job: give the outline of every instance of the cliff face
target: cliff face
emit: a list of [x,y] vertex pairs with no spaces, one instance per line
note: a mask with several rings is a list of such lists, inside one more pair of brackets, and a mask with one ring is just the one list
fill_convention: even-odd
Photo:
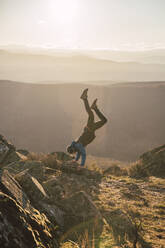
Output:
[[[13,151],[3,164],[1,164],[0,181],[0,246],[10,248],[16,247],[20,248],[33,247],[53,248],[60,247],[113,247],[144,247],[163,248],[165,240],[164,230],[165,222],[165,207],[164,203],[165,195],[165,185],[164,180],[157,174],[151,174],[143,178],[141,174],[138,178],[129,176],[129,172],[122,175],[111,170],[92,170],[80,167],[77,163],[73,162],[67,154],[60,152],[55,152],[51,154],[38,154],[28,153],[28,151],[21,150],[19,151]],[[143,162],[143,166],[152,164],[152,168],[158,166],[161,171],[160,176],[162,176],[164,165],[164,146],[143,155],[139,160]]]

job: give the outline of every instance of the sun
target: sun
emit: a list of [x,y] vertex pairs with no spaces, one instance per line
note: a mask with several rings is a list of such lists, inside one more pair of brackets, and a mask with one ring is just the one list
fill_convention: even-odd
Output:
[[[56,43],[57,46],[66,47],[75,47],[76,43],[79,38],[78,36],[80,23],[81,23],[81,16],[82,4],[80,0],[47,0],[49,1],[42,0],[43,5],[39,4],[40,10],[39,8],[40,12],[39,15],[35,18],[37,18],[37,27],[42,37],[43,34],[43,40],[44,40],[48,41],[45,43]],[[49,39],[51,39],[51,42],[49,42]]]
[[79,2],[78,0],[52,0],[50,7],[50,12],[54,20],[55,21],[60,23],[58,24],[66,24],[66,26],[68,22],[72,22],[76,18],[78,14]]

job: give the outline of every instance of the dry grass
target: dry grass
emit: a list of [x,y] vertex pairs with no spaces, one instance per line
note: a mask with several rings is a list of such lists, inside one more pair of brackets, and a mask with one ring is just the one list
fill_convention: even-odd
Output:
[[144,167],[141,162],[142,161],[137,161],[133,163],[132,164],[129,168],[128,171],[129,176],[135,178],[144,178],[149,176],[146,169]]
[[51,154],[37,153],[31,152],[33,153],[29,153],[28,156],[28,160],[33,161],[41,161],[44,165],[48,167],[53,168],[58,164],[60,163],[57,159],[56,155],[55,154]]
[[112,159],[107,157],[98,157],[90,155],[89,156],[88,154],[86,163],[87,167],[90,167],[91,164],[96,164],[97,166],[98,167],[104,170],[110,167],[111,166],[116,165],[122,167],[120,168],[125,168],[129,166],[131,164],[128,162],[124,162],[117,160]]
[[115,164],[108,167],[108,168],[104,170],[104,175],[110,174],[118,177],[123,176],[127,176],[128,174],[127,169],[126,168],[122,168],[119,166]]
[[130,167],[130,163],[118,161],[119,160],[113,160],[109,158],[100,157],[96,157],[89,155],[87,158],[87,160],[86,165],[88,169],[98,171],[102,174],[110,174],[116,176],[124,176],[128,175],[128,171],[127,169],[129,165]]
[[[163,241],[165,239],[163,235],[164,224],[165,206],[163,200],[163,195],[165,183],[164,179],[153,177],[149,177],[142,165],[139,161],[129,164],[103,158],[98,159],[94,157],[89,156],[87,162],[87,168],[100,172],[104,175],[101,184],[99,184],[99,190],[96,198],[96,195],[91,196],[99,211],[106,220],[108,224],[104,224],[104,229],[100,237],[89,235],[87,231],[77,238],[76,242],[70,240],[62,243],[60,247],[63,248],[109,248],[113,247],[120,248],[138,248],[147,248],[151,247],[158,248],[162,248]],[[53,168],[58,161],[56,155],[35,154],[34,153],[29,155],[32,160],[38,160],[43,162],[47,166]],[[113,215],[119,208],[119,214],[114,215],[114,219],[112,219]],[[132,241],[131,239],[133,235],[134,239]],[[129,226],[130,222],[130,230],[128,230]],[[115,240],[115,233],[117,238]]]
[[28,160],[32,161],[36,160],[34,161],[42,161],[45,157],[49,156],[47,154],[41,153],[30,152],[27,156]]

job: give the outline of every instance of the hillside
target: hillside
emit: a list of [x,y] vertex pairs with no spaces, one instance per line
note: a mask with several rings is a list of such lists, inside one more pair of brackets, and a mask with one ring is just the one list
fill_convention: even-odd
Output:
[[165,64],[165,50],[163,49],[151,49],[153,50],[137,51],[118,51],[112,50],[114,51],[106,50],[100,50],[86,51],[87,54],[94,57],[106,60],[111,60],[121,62],[136,62],[144,64],[144,63],[153,64]]
[[[12,52],[0,50],[0,79],[14,80],[15,81],[32,82],[34,83],[40,81],[58,81],[71,82],[104,80],[105,81],[146,81],[165,80],[165,64],[160,64],[158,58],[158,63],[151,63],[145,64],[137,62],[119,62],[106,59],[100,59],[99,57],[90,55],[90,53],[80,53],[72,51],[69,55],[64,53],[60,54],[60,50],[57,54],[37,54]],[[150,62],[150,59],[147,60]]]
[[[139,178],[133,177],[130,169],[135,166],[123,170],[118,163],[118,169],[112,170],[111,166],[105,170],[84,168],[80,167],[77,163],[73,162],[69,156],[62,152],[55,152],[51,154],[42,154],[30,153],[24,150],[13,152],[9,155],[1,165],[0,178],[0,211],[1,215],[0,222],[0,244],[7,248],[15,247],[20,248],[32,247],[39,248],[74,248],[78,247],[85,248],[108,248],[112,247],[121,248],[164,248],[165,238],[164,232],[165,220],[165,207],[164,203],[165,197],[165,185],[163,177],[165,178],[165,152],[164,145],[142,155],[144,168],[148,164],[148,169],[152,174],[145,176],[138,174]],[[157,162],[159,163],[159,168],[162,170],[160,178],[153,173],[154,163],[157,168]]]
[[0,133],[4,133],[18,148],[24,148],[36,152],[65,151],[68,144],[74,139],[80,135],[84,126],[86,125],[87,117],[83,104],[79,97],[84,88],[89,87],[89,99],[90,103],[96,98],[98,98],[98,105],[108,119],[108,123],[101,129],[97,131],[95,140],[87,148],[88,154],[101,157],[106,157],[126,161],[132,161],[138,158],[143,152],[160,145],[164,143],[165,137],[164,127],[165,123],[164,109],[165,103],[165,82],[132,83],[113,84],[102,84],[102,82],[98,82],[91,84],[30,84],[0,80],[0,110],[1,122]]

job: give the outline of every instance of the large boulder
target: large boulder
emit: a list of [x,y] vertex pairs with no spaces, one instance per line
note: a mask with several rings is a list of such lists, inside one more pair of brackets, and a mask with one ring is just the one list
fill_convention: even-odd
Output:
[[36,211],[35,213],[29,212],[29,213],[20,207],[16,201],[4,193],[0,192],[0,246],[10,248],[23,248],[36,247],[40,247],[44,248],[49,247],[49,243],[52,237],[50,233],[46,224],[46,220],[44,216],[40,215],[40,213]]
[[[34,207],[36,207],[40,212],[45,213],[53,225],[57,225],[61,227],[63,227],[64,223],[64,214],[62,210],[55,205],[56,201],[55,200],[59,199],[58,196],[60,193],[58,189],[54,187],[55,189],[53,192],[53,196],[51,196],[52,191],[47,188],[48,187],[43,187],[37,179],[29,174],[29,172],[25,170],[14,177],[18,180],[18,181],[27,194],[27,195]],[[48,195],[49,193],[50,197]]]
[[34,176],[37,180],[42,181],[45,179],[45,168],[41,161],[37,161],[33,160],[34,161],[25,160],[23,161],[17,161],[9,164],[3,167],[6,169],[12,174],[15,178],[21,176],[22,172],[24,173],[24,171],[28,171],[30,175]]
[[80,165],[76,162],[69,161],[64,163],[63,163],[60,168],[61,171],[68,174],[75,174],[83,176],[89,179],[101,180],[102,176],[99,171],[93,171],[86,168],[82,166],[78,166]]
[[24,155],[16,151],[12,151],[10,152],[6,152],[8,153],[4,154],[2,159],[1,159],[3,166],[6,165],[7,165],[16,161],[22,161],[20,160],[24,161],[27,160],[27,157]]
[[21,187],[15,179],[10,175],[8,171],[4,170],[0,172],[0,247],[13,248],[27,248],[31,247],[42,248],[59,247],[58,243],[52,235],[56,230],[50,225],[50,221],[47,219],[46,215],[40,213],[37,209],[33,208],[27,196],[24,192]]
[[54,204],[50,204],[45,202],[39,202],[40,206],[40,210],[47,215],[50,221],[51,219],[51,223],[54,224],[52,225],[57,224],[59,228],[57,228],[62,230],[64,227],[64,220],[65,212],[60,209],[59,207]]
[[28,171],[26,171],[21,173],[16,177],[16,178],[19,183],[27,194],[29,198],[35,207],[37,207],[39,201],[43,201],[49,198],[43,187],[37,179],[29,174]]
[[60,181],[60,179],[59,179],[54,176],[53,177],[43,183],[44,188],[46,189],[52,202],[55,201],[57,201],[63,198],[65,191],[63,186]]
[[19,203],[21,207],[26,208],[28,208],[30,204],[30,202],[27,196],[24,192],[19,184],[12,176],[7,170],[1,170],[0,173],[0,190],[4,193],[8,195],[14,199]]
[[98,236],[100,235],[102,231],[103,223],[101,215],[95,204],[94,204],[89,195],[88,195],[83,191],[81,191],[74,194],[70,197],[64,200],[63,203],[64,208],[65,206],[66,214],[64,221],[65,219],[65,225],[64,223],[66,233],[63,235],[63,239],[70,238],[75,239],[78,237],[83,238],[85,232],[88,230],[88,234],[91,238],[93,234]]

